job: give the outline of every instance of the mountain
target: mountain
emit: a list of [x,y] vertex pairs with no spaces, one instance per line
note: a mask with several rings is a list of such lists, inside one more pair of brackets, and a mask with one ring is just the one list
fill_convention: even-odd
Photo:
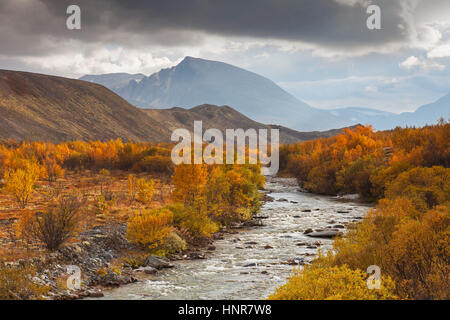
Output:
[[436,124],[441,117],[447,120],[450,118],[450,93],[435,102],[419,107],[415,112],[406,112],[398,114],[373,109],[352,107],[348,108],[344,108],[329,110],[333,115],[363,124],[371,124],[376,130],[386,130],[394,128],[398,126],[404,127],[409,126],[419,127],[420,126]]
[[96,75],[85,75],[78,80],[80,80],[97,83],[102,85],[113,90],[116,90],[125,86],[131,81],[139,82],[146,76],[140,73],[136,74],[120,73],[110,73],[112,74]]
[[0,138],[12,138],[18,140],[41,140],[57,142],[75,139],[86,140],[94,139],[103,140],[119,138],[130,139],[138,141],[163,141],[169,139],[171,132],[145,114],[142,110],[135,107],[108,89],[98,84],[83,81],[33,73],[12,71],[0,70]]
[[228,106],[201,105],[188,110],[180,108],[148,110],[136,108],[107,88],[95,83],[47,75],[24,72],[0,70],[0,139],[7,139],[58,142],[72,140],[106,140],[120,138],[126,140],[158,142],[170,142],[172,131],[177,128],[193,129],[194,120],[203,120],[203,129],[216,128],[221,130],[243,128],[267,129],[280,128],[280,142],[291,143],[338,134],[341,130],[334,130],[326,132],[300,132],[280,126],[266,125],[254,121]]
[[266,125],[252,120],[232,108],[228,106],[218,106],[205,104],[189,109],[177,107],[169,109],[148,109],[144,111],[153,119],[157,121],[167,128],[172,131],[178,128],[183,128],[188,129],[192,134],[194,121],[202,121],[203,129],[214,128],[219,129],[225,135],[225,129],[241,128],[245,130],[252,128],[257,130],[262,129],[267,129],[270,136],[270,129],[279,129],[281,143],[293,143],[320,138],[329,137],[340,133],[342,129],[331,130],[321,132],[317,131],[313,132],[300,132],[282,126],[274,125]]
[[450,119],[450,94],[448,94],[434,102],[420,107],[414,112],[407,112],[399,114],[396,123],[401,126],[422,126],[427,125],[436,124],[438,120],[442,117],[446,120]]
[[392,118],[397,116],[397,114],[369,108],[353,107],[349,107],[343,108],[329,110],[330,113],[340,118],[347,119],[353,123],[369,124],[373,123],[374,119],[380,122],[384,121],[388,121]]
[[[186,57],[182,62],[171,68],[164,69],[147,77],[142,78],[139,82],[135,80],[130,80],[127,85],[119,88],[109,87],[129,102],[141,108],[166,108],[177,107],[190,108],[201,104],[224,105],[229,105],[248,117],[262,123],[274,123],[300,130],[324,130],[347,126],[349,122],[333,115],[326,111],[314,108],[299,100],[282,89],[272,81],[255,73],[222,62]],[[106,79],[109,75],[101,76]]]

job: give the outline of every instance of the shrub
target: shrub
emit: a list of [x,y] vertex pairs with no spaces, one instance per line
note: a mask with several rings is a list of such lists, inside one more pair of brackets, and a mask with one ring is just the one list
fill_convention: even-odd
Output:
[[56,205],[51,206],[45,213],[37,213],[23,228],[29,233],[33,234],[34,238],[44,243],[47,249],[51,251],[57,250],[60,246],[75,234],[77,230],[79,221],[78,216],[82,201],[76,196],[67,196],[67,195],[60,198]]
[[137,213],[129,219],[127,227],[127,237],[130,242],[143,248],[150,251],[161,249],[164,243],[164,239],[173,231],[173,213],[169,210],[163,208],[161,209],[155,209]]
[[41,171],[38,164],[32,161],[26,161],[23,166],[14,170],[8,171],[5,174],[5,185],[4,189],[9,193],[13,195],[21,208],[25,208],[33,191],[34,186],[38,179]]
[[181,238],[177,233],[173,232],[170,232],[163,240],[163,250],[168,253],[175,253],[180,252],[186,249],[187,248],[186,243],[186,241]]
[[389,275],[396,283],[396,294],[402,298],[425,299],[448,299],[450,290],[450,280],[448,276],[450,269],[448,262],[450,258],[450,211],[448,206],[439,206],[424,213],[416,209],[412,201],[405,198],[397,198],[393,200],[382,200],[376,210],[372,211],[356,229],[350,231],[345,238],[336,240],[334,244],[334,255],[329,255],[327,259],[331,265],[347,265],[353,269],[364,269],[371,265],[378,265],[384,274]]
[[42,299],[43,295],[47,294],[49,288],[43,285],[38,284],[32,281],[32,279],[36,273],[34,269],[29,266],[20,266],[14,267],[12,266],[0,265],[0,300],[21,300]]
[[136,199],[142,203],[146,203],[150,202],[153,196],[154,190],[154,181],[152,180],[148,180],[144,178],[139,178],[141,179],[137,179],[136,186],[137,184],[137,190]]
[[425,211],[439,204],[443,204],[450,201],[450,168],[445,168],[440,166],[436,166],[431,168],[416,167],[400,174],[388,187],[386,193],[386,198],[393,199],[399,197],[406,197],[412,200],[418,210]]
[[396,297],[393,292],[395,287],[393,281],[387,277],[381,277],[381,289],[369,289],[367,286],[367,280],[368,274],[360,270],[352,270],[346,266],[334,267],[325,267],[305,266],[304,270],[297,270],[287,283],[276,289],[275,293],[268,298],[274,300],[362,300],[395,299]]
[[208,217],[204,211],[190,207],[186,208],[181,204],[176,204],[166,207],[173,213],[174,223],[175,226],[182,230],[187,230],[190,236],[194,239],[210,238],[212,233],[217,232],[220,227]]
[[142,171],[156,173],[165,173],[169,174],[173,173],[174,167],[173,163],[170,157],[171,156],[154,155],[152,156],[147,156],[140,160],[133,169],[137,171]]

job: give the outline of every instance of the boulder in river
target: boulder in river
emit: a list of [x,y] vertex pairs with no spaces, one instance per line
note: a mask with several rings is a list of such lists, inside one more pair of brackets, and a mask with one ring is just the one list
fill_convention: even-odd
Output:
[[146,258],[145,263],[146,266],[151,267],[157,269],[170,268],[174,266],[162,258],[152,255],[151,255]]
[[326,238],[330,239],[335,237],[338,236],[342,235],[342,232],[332,230],[328,230],[326,231],[320,231],[307,233],[307,236],[311,237],[320,238]]
[[309,228],[305,230],[304,233],[306,235],[310,233],[313,233],[313,229]]
[[300,211],[302,212],[311,212],[311,209],[304,209],[302,210]]

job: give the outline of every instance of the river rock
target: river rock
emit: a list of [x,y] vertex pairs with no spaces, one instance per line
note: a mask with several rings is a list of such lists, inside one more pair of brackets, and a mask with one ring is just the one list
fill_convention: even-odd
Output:
[[281,198],[276,201],[280,202],[288,202],[288,200],[284,198]]
[[320,238],[326,238],[330,239],[335,237],[338,236],[342,235],[342,232],[332,230],[328,230],[326,231],[319,231],[307,233],[307,236],[311,237]]
[[273,247],[269,245],[265,245],[264,248],[265,249],[273,249]]
[[311,212],[311,209],[304,209],[302,210],[300,211],[302,212]]
[[342,229],[346,228],[345,227],[344,225],[336,224],[338,225],[334,225],[333,228]]
[[104,295],[102,291],[98,290],[88,290],[87,292],[89,297],[103,297]]
[[254,267],[258,265],[255,263],[250,263],[243,266],[244,267]]
[[145,265],[149,267],[151,267],[157,269],[170,268],[174,266],[169,263],[170,262],[165,261],[161,258],[153,255],[149,255],[145,260]]
[[206,259],[205,255],[203,253],[199,252],[192,252],[189,254],[189,258],[193,260],[198,259]]
[[157,273],[157,269],[149,266],[145,267],[141,267],[135,270],[135,272],[149,274],[153,274]]
[[309,228],[305,230],[303,234],[308,235],[306,234],[313,233],[313,229]]

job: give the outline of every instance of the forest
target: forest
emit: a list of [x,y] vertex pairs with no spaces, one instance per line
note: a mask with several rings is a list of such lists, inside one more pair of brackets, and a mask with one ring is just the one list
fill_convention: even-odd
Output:
[[[138,268],[148,254],[166,257],[194,248],[208,245],[217,231],[250,220],[261,207],[265,177],[260,174],[260,165],[173,165],[170,157],[171,145],[112,140],[108,141],[73,141],[62,143],[3,141],[0,145],[0,237],[2,241],[0,252],[0,299],[39,299],[48,297],[48,292],[56,289],[32,280],[46,265],[29,264],[30,259],[44,256],[65,248],[84,245],[80,235],[101,227],[107,244],[113,246],[123,241],[117,235],[124,225],[126,241],[131,244],[108,264],[95,270],[96,276],[106,278],[112,273],[120,275],[126,265]],[[449,269],[450,247],[450,124],[442,120],[438,124],[421,128],[397,128],[393,130],[376,132],[369,126],[360,126],[333,137],[280,146],[280,175],[297,178],[302,191],[330,195],[358,194],[362,200],[375,205],[362,221],[352,224],[345,236],[336,238],[331,251],[323,252],[311,263],[295,270],[286,283],[277,288],[269,298],[285,300],[320,299],[448,299],[450,291]],[[371,265],[381,269],[380,288],[374,291],[367,286],[367,269]],[[66,277],[56,282],[64,288]]]
[[[29,259],[57,251],[65,246],[82,242],[78,235],[95,228],[102,227],[110,244],[117,242],[117,232],[121,225],[126,224],[126,239],[132,246],[107,266],[95,271],[104,275],[112,271],[119,274],[124,264],[139,266],[146,255],[168,256],[205,243],[222,227],[249,220],[261,205],[258,190],[264,186],[264,177],[260,173],[260,165],[183,165],[173,166],[170,156],[170,145],[126,142],[112,140],[105,142],[87,142],[75,141],[57,144],[38,142],[22,142],[6,141],[0,145],[0,173],[1,177],[0,218],[0,235],[3,240],[0,253],[0,299],[31,299],[43,297],[51,288],[29,281],[40,271],[27,263]],[[61,286],[65,286],[64,279],[60,279]],[[15,261],[20,263],[10,265]]]
[[[297,270],[285,285],[278,288],[271,298],[276,299],[450,299],[450,263],[450,124],[442,120],[438,124],[421,128],[398,128],[388,131],[374,132],[371,127],[360,126],[354,130],[347,130],[340,136],[285,146],[280,149],[280,162],[285,174],[295,175],[303,189],[316,193],[329,194],[359,194],[364,200],[376,202],[376,208],[370,211],[362,222],[354,225],[345,237],[335,239],[333,250],[319,255],[315,262],[301,270]],[[381,269],[381,289],[371,291],[366,285],[367,274],[366,269],[373,264]]]

